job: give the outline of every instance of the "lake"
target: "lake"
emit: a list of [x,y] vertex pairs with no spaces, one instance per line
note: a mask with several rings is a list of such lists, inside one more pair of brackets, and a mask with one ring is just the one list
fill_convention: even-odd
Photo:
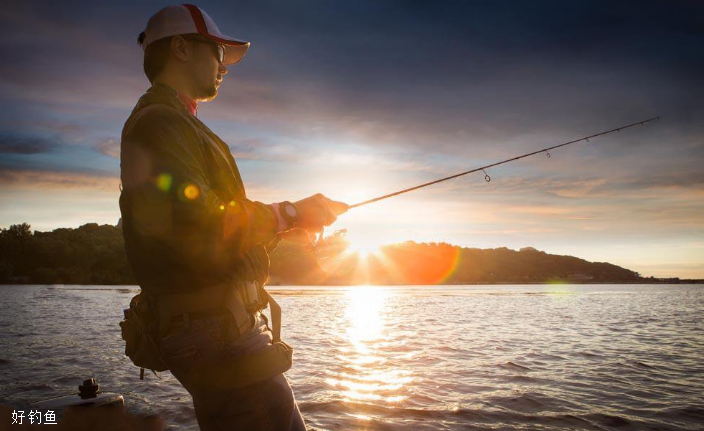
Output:
[[[518,285],[514,286],[288,287],[273,286],[269,289],[283,308],[283,338],[295,348],[293,368],[287,374],[309,428],[324,430],[703,430],[704,422],[704,285]],[[73,393],[84,378],[97,377],[104,391],[122,393],[131,412],[160,413],[170,430],[198,430],[189,395],[167,371],[158,379],[150,373],[140,382],[139,371],[124,354],[118,323],[131,297],[139,291],[135,286],[0,286],[0,403],[18,406],[34,401]]]

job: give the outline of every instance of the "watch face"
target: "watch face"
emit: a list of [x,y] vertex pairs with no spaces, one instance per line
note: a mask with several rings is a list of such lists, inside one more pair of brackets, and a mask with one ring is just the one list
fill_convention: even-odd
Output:
[[285,210],[288,216],[290,217],[294,217],[297,215],[297,211],[295,207],[291,204],[287,204],[286,206],[285,204]]

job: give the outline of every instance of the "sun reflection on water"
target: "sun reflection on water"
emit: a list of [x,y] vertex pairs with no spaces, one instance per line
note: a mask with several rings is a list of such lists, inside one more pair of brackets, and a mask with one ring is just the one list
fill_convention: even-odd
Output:
[[338,357],[345,365],[343,371],[325,380],[329,385],[339,390],[341,396],[345,401],[399,403],[407,397],[402,394],[405,385],[413,380],[410,370],[398,369],[387,364],[395,358],[388,350],[403,344],[402,340],[393,341],[385,329],[385,315],[387,311],[387,301],[390,295],[388,289],[372,286],[358,286],[348,290],[346,294],[347,304],[344,315],[346,330],[340,335],[349,346],[340,348]]
[[368,351],[367,344],[383,338],[383,323],[381,314],[388,296],[388,292],[384,289],[379,287],[365,286],[358,286],[350,289],[346,294],[348,301],[345,311],[345,315],[349,322],[349,325],[346,331],[348,340],[359,350]]

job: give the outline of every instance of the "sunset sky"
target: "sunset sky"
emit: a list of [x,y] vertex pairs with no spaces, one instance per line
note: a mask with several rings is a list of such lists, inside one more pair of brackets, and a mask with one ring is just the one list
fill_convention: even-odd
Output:
[[[352,211],[342,216],[332,229],[348,228],[350,240],[365,248],[403,240],[436,241],[481,248],[530,246],[547,252],[618,264],[648,276],[704,277],[704,1],[528,1],[514,2],[386,1],[258,1],[198,2],[225,33],[253,43],[242,63],[230,68],[216,101],[200,105],[198,117],[229,144],[243,176],[250,199],[266,202],[297,200],[317,192],[351,203],[611,128],[660,115],[663,120],[599,139],[489,170],[491,182],[475,174]],[[0,228],[26,221],[39,231],[93,222],[115,224],[119,215],[119,147],[121,128],[140,95],[150,86],[142,70],[142,51],[135,41],[150,16],[167,3],[148,1],[100,2],[5,0],[0,11],[0,154]]]

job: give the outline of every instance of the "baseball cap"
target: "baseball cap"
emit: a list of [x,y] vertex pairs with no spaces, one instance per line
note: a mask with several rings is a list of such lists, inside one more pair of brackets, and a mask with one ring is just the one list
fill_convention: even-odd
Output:
[[197,6],[190,4],[183,4],[179,5],[169,5],[156,12],[148,21],[145,31],[145,38],[142,44],[143,50],[152,42],[171,36],[187,34],[199,34],[225,47],[225,57],[223,64],[230,65],[239,62],[244,56],[250,46],[249,42],[241,41],[221,33],[214,21],[207,13]]

